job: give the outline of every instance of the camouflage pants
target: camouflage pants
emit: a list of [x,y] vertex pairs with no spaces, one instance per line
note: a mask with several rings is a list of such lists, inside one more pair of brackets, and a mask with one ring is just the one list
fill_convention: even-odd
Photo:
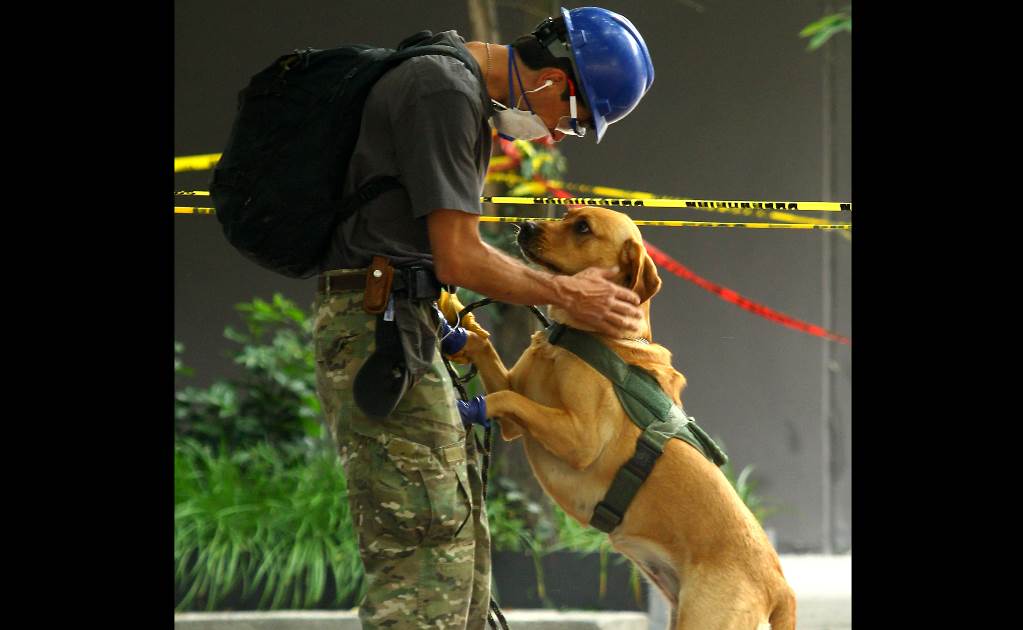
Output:
[[362,311],[362,291],[316,295],[314,331],[317,389],[327,422],[346,470],[349,492],[348,499],[369,588],[358,612],[364,629],[485,628],[490,598],[490,535],[482,499],[481,464],[474,433],[464,431],[454,400],[457,395],[438,351],[429,372],[405,396],[388,419],[367,418],[353,401],[352,383],[362,364],[373,353],[375,317]]

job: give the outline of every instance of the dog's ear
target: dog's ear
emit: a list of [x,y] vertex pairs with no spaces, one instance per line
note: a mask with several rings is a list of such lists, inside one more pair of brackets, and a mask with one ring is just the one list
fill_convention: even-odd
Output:
[[638,294],[642,303],[653,297],[660,289],[662,282],[658,275],[656,267],[645,248],[642,242],[630,238],[624,245],[620,254],[620,266],[624,273],[624,284]]

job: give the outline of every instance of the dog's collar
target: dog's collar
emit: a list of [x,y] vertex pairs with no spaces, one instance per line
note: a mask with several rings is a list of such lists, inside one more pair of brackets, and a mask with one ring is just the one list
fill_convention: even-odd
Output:
[[[616,340],[634,341],[649,345],[652,344],[652,341],[648,339],[640,337],[623,337]],[[552,321],[554,322],[549,323],[547,327],[556,326],[567,327],[567,325],[556,321]],[[597,335],[599,333],[591,332],[589,334]]]

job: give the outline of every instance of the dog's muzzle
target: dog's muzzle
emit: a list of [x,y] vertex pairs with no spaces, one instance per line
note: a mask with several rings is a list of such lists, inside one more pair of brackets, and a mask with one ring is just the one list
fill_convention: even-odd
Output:
[[534,222],[523,222],[515,224],[519,229],[516,241],[520,249],[526,257],[531,259],[535,256],[536,250],[541,232],[539,225]]
[[535,240],[540,231],[538,224],[534,222],[527,222],[517,223],[519,230],[517,238],[517,242],[521,247],[528,244]]

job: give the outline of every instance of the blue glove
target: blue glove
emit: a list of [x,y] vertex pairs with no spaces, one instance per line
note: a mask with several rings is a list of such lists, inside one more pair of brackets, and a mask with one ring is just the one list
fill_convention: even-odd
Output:
[[453,328],[446,321],[442,315],[440,318],[441,350],[444,355],[453,355],[459,352],[465,346],[467,339],[467,333],[466,329],[460,326]]
[[491,425],[487,418],[487,414],[485,400],[482,395],[478,395],[473,399],[469,401],[456,400],[457,405],[463,422],[463,426],[467,429],[474,423],[478,424],[489,429]]

